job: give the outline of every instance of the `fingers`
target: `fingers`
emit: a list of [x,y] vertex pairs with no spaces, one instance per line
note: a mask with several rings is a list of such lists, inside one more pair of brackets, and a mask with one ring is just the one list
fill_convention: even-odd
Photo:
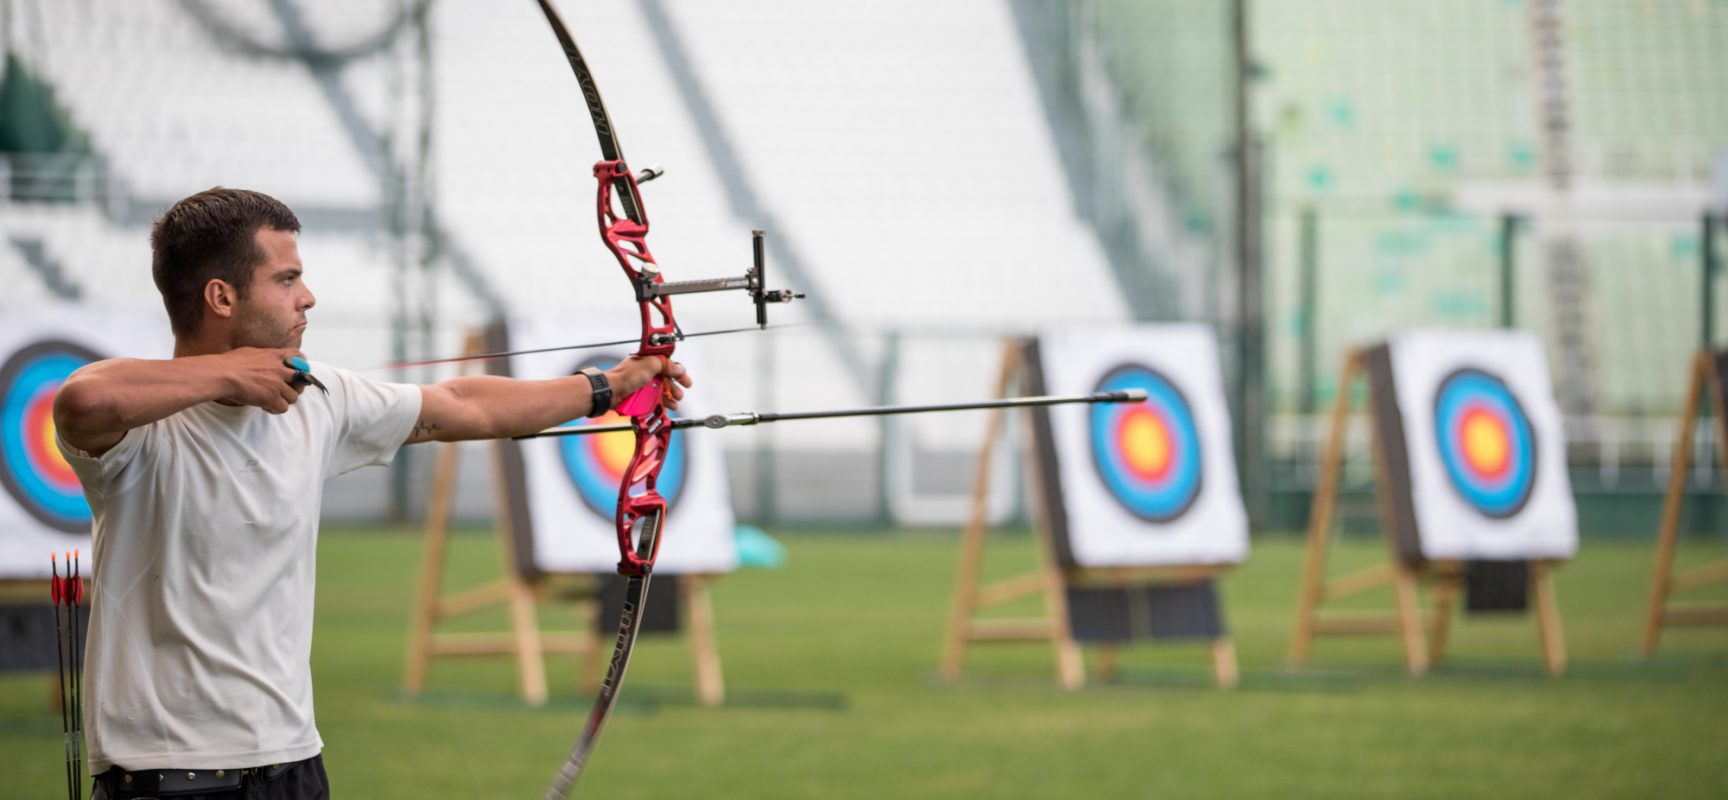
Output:
[[294,348],[278,348],[264,352],[274,361],[269,373],[276,379],[269,384],[265,391],[264,402],[259,405],[269,413],[278,415],[286,413],[299,398],[308,384],[305,374],[289,363],[292,358],[304,358],[299,350]]
[[692,385],[692,380],[688,375],[684,366],[667,358],[662,358],[662,368],[659,376],[667,379],[661,381],[663,402],[667,410],[677,410],[680,402],[684,395],[684,388]]
[[681,386],[688,387],[692,385],[692,381],[683,365],[666,357],[658,357],[659,368],[655,372],[656,376],[669,378]]
[[692,386],[692,381],[683,365],[662,356],[649,357],[631,356],[609,371],[608,377],[612,381],[617,401],[621,402],[642,387],[658,379],[662,401],[668,410],[676,410],[684,394],[684,388]]
[[684,388],[691,385],[691,380],[685,373],[682,365],[674,364],[667,374],[670,380],[662,380],[663,392],[666,405],[669,409],[676,410],[685,393]]
[[269,413],[278,415],[286,413],[299,396],[300,389],[285,382],[276,391],[274,395],[268,398],[260,406]]
[[[672,362],[665,374],[669,377],[673,378],[676,383],[683,387],[689,387],[693,385],[692,380],[681,363]],[[679,394],[682,394],[681,389]]]
[[285,414],[300,397],[310,383],[307,375],[287,363],[290,358],[305,358],[298,348],[259,348],[241,347],[228,352],[225,356],[230,359],[231,379],[234,391],[223,400],[240,405],[257,407],[276,415]]

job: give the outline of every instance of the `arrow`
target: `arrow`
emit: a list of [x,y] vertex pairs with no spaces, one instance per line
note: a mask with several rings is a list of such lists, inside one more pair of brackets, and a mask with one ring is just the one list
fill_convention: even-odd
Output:
[[[778,413],[774,412],[745,412],[730,414],[718,414],[700,418],[679,418],[669,421],[674,430],[701,426],[711,429],[746,426],[782,421],[823,419],[1024,407],[1038,407],[1073,404],[1116,403],[1144,402],[1149,397],[1143,388],[1075,395],[1035,396],[986,401],[925,405],[880,406],[851,409]],[[632,430],[630,423],[555,428],[512,438],[519,440],[547,437],[586,435]]]

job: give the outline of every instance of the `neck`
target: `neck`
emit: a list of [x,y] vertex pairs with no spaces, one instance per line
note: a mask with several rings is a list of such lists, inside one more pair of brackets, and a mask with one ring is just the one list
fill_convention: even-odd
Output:
[[234,349],[225,338],[207,328],[190,337],[176,336],[173,357],[177,358],[219,354]]

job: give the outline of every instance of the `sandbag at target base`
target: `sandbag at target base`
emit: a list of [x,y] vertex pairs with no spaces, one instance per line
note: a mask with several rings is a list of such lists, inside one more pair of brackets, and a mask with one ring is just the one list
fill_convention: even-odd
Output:
[[[1538,619],[1543,660],[1550,675],[1564,672],[1566,660],[1563,632],[1551,577],[1554,565],[1572,557],[1577,547],[1576,511],[1566,470],[1564,435],[1540,342],[1530,334],[1501,331],[1411,331],[1347,356],[1339,379],[1310,516],[1305,565],[1288,661],[1293,667],[1306,664],[1314,636],[1332,634],[1395,634],[1400,636],[1409,673],[1419,675],[1444,660],[1453,610],[1463,593],[1467,612],[1520,611],[1533,604]],[[1377,509],[1391,556],[1386,564],[1328,579],[1326,565],[1354,382],[1366,377]],[[1390,612],[1320,615],[1321,604],[1384,587],[1391,587],[1396,607]],[[1433,584],[1432,610],[1425,616],[1419,606],[1420,583]]]
[[1728,465],[1728,351],[1700,351],[1694,356],[1670,470],[1670,478],[1658,531],[1655,563],[1640,650],[1644,658],[1654,657],[1664,626],[1672,624],[1728,624],[1728,603],[1695,602],[1673,603],[1672,594],[1728,582],[1728,560],[1695,567],[1677,574],[1673,570],[1681,512],[1692,455],[1694,429],[1703,409],[1699,401],[1707,394],[1718,426],[1717,441],[1721,462]]

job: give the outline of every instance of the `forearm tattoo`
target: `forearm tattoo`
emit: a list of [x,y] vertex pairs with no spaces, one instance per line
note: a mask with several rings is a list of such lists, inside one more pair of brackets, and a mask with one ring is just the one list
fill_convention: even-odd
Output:
[[415,425],[411,432],[410,439],[432,438],[435,432],[442,429],[443,426],[422,417]]

